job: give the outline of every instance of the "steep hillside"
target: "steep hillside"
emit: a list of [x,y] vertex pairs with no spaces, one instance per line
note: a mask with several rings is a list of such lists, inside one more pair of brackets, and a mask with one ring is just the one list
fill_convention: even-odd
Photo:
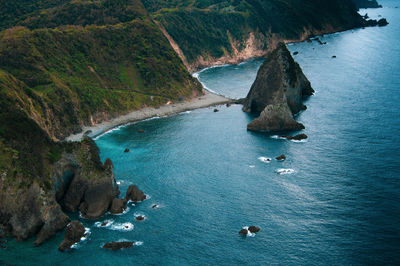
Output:
[[160,22],[179,46],[193,70],[216,63],[232,63],[265,54],[268,48],[273,48],[280,40],[303,40],[309,36],[343,30],[363,26],[365,22],[356,11],[353,3],[349,0],[331,0],[327,1],[313,0],[219,0],[171,1],[143,0],[145,7],[152,12],[154,19]]
[[41,29],[32,31],[22,27],[11,28],[0,33],[0,69],[14,79],[16,86],[5,88],[9,91],[17,89],[26,93],[25,103],[32,102],[29,114],[53,139],[61,139],[73,132],[79,131],[81,125],[93,123],[135,109],[150,105],[157,106],[170,100],[175,101],[180,97],[190,97],[200,93],[201,87],[197,81],[191,77],[157,26],[148,19],[138,19],[127,23],[107,26],[71,26],[54,29]]

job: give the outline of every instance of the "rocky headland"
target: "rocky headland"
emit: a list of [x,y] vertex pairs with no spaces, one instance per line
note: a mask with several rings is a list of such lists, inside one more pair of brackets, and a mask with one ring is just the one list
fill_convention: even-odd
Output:
[[304,97],[311,96],[314,92],[310,83],[302,71],[299,65],[294,60],[289,51],[284,43],[279,43],[276,49],[269,53],[266,57],[265,61],[258,71],[256,79],[243,103],[243,111],[247,112],[260,113],[260,116],[249,123],[247,129],[253,131],[291,131],[304,129],[304,126],[294,120],[293,115],[307,108],[303,103]]

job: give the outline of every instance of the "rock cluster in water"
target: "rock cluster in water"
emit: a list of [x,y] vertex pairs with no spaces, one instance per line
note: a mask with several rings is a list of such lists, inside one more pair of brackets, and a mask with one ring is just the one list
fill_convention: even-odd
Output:
[[250,233],[254,234],[260,231],[260,228],[256,226],[252,225],[253,226],[246,227],[242,229],[239,231],[239,235],[241,235],[245,236],[249,234]]
[[261,113],[260,116],[248,124],[247,129],[253,131],[273,131],[296,130],[304,129],[304,126],[294,120],[293,115],[307,108],[303,103],[303,98],[314,93],[310,83],[302,71],[300,67],[293,59],[285,44],[279,43],[276,49],[268,54],[265,61],[258,72],[257,77],[243,103],[243,111],[248,112]]
[[128,241],[121,241],[117,242],[109,242],[104,245],[103,246],[104,249],[115,250],[130,248],[134,246],[134,242]]

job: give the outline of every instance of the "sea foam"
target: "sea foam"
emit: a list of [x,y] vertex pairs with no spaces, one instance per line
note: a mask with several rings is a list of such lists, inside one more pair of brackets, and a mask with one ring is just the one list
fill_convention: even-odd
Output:
[[262,157],[260,157],[257,159],[264,163],[270,163],[272,159],[270,158],[261,156]]

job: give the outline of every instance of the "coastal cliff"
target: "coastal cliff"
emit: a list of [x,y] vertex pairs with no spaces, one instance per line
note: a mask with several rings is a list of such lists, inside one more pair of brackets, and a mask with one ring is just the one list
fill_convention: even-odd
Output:
[[260,116],[248,124],[248,129],[254,131],[270,131],[299,130],[304,128],[303,124],[298,123],[293,119],[293,115],[307,108],[303,104],[304,97],[311,96],[314,92],[310,83],[302,71],[300,67],[294,60],[289,51],[284,43],[279,43],[276,49],[271,52],[267,55],[263,64],[258,71],[256,79],[243,103],[243,111],[248,112],[261,113]]
[[365,20],[360,16],[351,0],[330,0],[326,1],[312,0],[296,0],[286,1],[274,0],[236,1],[232,0],[216,1],[206,1],[198,0],[189,2],[144,0],[144,5],[155,19],[167,32],[181,52],[181,59],[189,64],[189,70],[193,72],[203,68],[218,64],[237,63],[255,57],[259,57],[274,49],[279,42],[286,42],[303,41],[311,36],[342,31],[358,27],[368,26]]

